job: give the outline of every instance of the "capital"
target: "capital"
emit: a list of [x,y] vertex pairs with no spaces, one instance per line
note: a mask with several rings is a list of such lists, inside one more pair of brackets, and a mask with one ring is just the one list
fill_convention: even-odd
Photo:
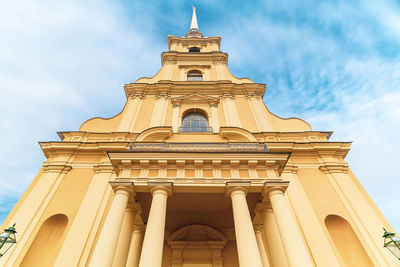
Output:
[[133,232],[145,233],[144,232],[146,228],[146,225],[134,225],[133,228]]
[[173,184],[172,183],[160,182],[148,182],[151,194],[153,195],[161,193],[161,194],[165,194],[168,196],[172,196],[172,188]]
[[250,186],[250,182],[227,182],[226,195],[226,196],[230,197],[233,195],[231,194],[240,193],[246,195]]
[[133,184],[132,182],[128,182],[112,181],[110,184],[115,193],[115,194],[122,193],[128,194],[129,197],[134,197],[136,193],[134,189]]
[[261,232],[261,231],[263,227],[261,224],[255,224],[257,225],[253,225],[255,233],[256,232],[257,234],[257,232]]
[[142,209],[140,203],[138,202],[131,202],[127,204],[127,209],[131,210],[137,214],[141,214],[142,213]]
[[254,214],[266,212],[272,212],[272,207],[270,202],[258,202],[255,207],[253,211]]
[[271,195],[276,194],[283,194],[286,190],[288,188],[289,182],[287,181],[276,181],[272,182],[266,182],[264,185],[263,193],[264,199],[266,199],[268,200]]

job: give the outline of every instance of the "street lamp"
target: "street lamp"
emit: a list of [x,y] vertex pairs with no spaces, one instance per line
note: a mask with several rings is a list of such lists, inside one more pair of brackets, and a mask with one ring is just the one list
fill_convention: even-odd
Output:
[[16,238],[15,234],[17,233],[15,229],[15,225],[16,225],[14,222],[13,226],[3,230],[5,231],[1,233],[0,234],[0,259],[12,246],[12,245],[16,243]]
[[400,238],[394,233],[388,231],[384,228],[383,228],[385,232],[384,233],[383,238],[384,236],[384,247],[385,247],[400,260]]

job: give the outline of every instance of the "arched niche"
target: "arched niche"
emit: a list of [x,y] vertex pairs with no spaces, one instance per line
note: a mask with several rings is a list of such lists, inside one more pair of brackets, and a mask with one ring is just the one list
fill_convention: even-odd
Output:
[[371,261],[363,247],[360,241],[348,221],[341,217],[337,215],[328,215],[325,219],[325,225],[336,248],[342,259],[345,266],[362,266],[364,267],[369,266],[373,266]]
[[62,244],[62,237],[65,230],[68,224],[68,217],[63,214],[57,214],[50,217],[43,222],[33,241],[28,250],[20,266],[23,267],[32,267],[53,266],[57,256]]
[[206,225],[190,225],[179,229],[169,237],[168,244],[172,251],[172,259],[171,257],[172,266],[177,267],[193,266],[204,267],[223,267],[223,262],[222,251],[227,242],[227,238],[222,234],[216,230]]

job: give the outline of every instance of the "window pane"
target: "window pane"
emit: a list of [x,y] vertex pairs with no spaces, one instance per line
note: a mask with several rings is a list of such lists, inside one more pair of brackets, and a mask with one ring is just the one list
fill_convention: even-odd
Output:
[[204,80],[202,78],[202,73],[198,71],[191,71],[193,72],[189,72],[187,76],[187,80],[190,81],[200,81]]
[[208,123],[207,118],[201,113],[195,112],[185,115],[182,121],[181,132],[205,132],[209,131]]

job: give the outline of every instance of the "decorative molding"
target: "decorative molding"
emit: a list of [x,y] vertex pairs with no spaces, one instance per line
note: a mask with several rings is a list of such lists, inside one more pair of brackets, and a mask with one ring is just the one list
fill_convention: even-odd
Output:
[[207,69],[211,68],[211,65],[192,65],[194,64],[186,65],[181,64],[177,66],[180,68],[185,69]]
[[210,108],[218,108],[218,104],[216,103],[211,103],[209,104]]
[[219,56],[215,57],[212,59],[212,63],[215,64],[227,64],[227,58],[223,56]]
[[156,99],[167,100],[171,98],[168,94],[164,93],[160,93],[155,96]]
[[130,150],[133,152],[225,152],[229,153],[252,152],[267,152],[265,144],[251,143],[136,143],[131,145]]
[[286,165],[283,170],[283,173],[288,173],[297,174],[298,172],[298,168],[299,170],[298,166],[297,166],[293,164],[290,163],[286,164]]
[[320,170],[326,174],[335,173],[344,173],[344,174],[348,173],[348,171],[349,167],[347,162],[344,162],[340,164],[339,162],[338,164],[332,163],[326,164],[319,167]]
[[[216,97],[227,93],[233,95],[239,95],[254,94],[263,96],[266,88],[265,84],[251,83],[244,83],[238,84],[227,81],[203,81],[200,83],[194,83],[186,81],[160,81],[156,84],[148,83],[133,83],[125,85],[125,93],[127,98],[131,95],[143,94],[148,97],[159,94],[161,92],[167,93],[171,96],[181,96],[184,94],[188,95],[193,94],[193,91],[197,91],[206,96],[214,96]],[[187,83],[191,83],[190,87]]]
[[43,164],[43,169],[45,173],[51,173],[49,172],[58,173],[64,173],[64,174],[70,171],[73,168],[69,165],[57,163],[50,163],[46,162],[44,163]]
[[235,99],[235,95],[232,93],[223,93],[220,97],[220,98],[225,100],[226,99]]
[[175,64],[177,63],[177,59],[176,55],[170,55],[162,54],[162,62],[163,66],[165,64]]
[[245,98],[250,99],[262,99],[262,94],[261,96],[260,92],[251,92],[253,93],[249,93],[245,95]]
[[113,173],[114,171],[114,167],[110,164],[106,164],[108,165],[102,164],[104,165],[97,165],[93,166],[95,174],[100,173]]
[[174,105],[180,105],[183,103],[202,103],[217,104],[219,103],[219,98],[213,97],[203,94],[198,94],[194,93],[196,94],[188,94],[183,96],[172,98],[171,99],[171,103]]

